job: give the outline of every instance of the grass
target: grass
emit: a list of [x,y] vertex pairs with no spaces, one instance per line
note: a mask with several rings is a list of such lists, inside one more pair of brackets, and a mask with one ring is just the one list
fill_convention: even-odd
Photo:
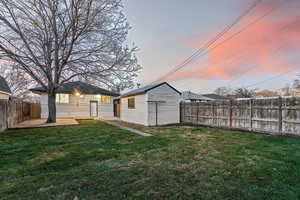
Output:
[[0,133],[0,199],[110,199],[244,199],[286,199],[300,199],[300,140],[261,135],[204,128],[176,127],[147,128],[138,126],[136,128],[153,133],[154,137],[143,137],[98,121],[80,121],[80,126],[43,128],[38,129],[12,130]]

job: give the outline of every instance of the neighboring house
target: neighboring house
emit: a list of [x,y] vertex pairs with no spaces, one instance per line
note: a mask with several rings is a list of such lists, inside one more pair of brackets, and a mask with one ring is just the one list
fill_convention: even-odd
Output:
[[181,100],[181,101],[188,102],[196,102],[209,101],[214,100],[214,99],[206,97],[202,95],[194,93],[190,91],[184,91],[183,93],[182,91]]
[[[57,117],[62,118],[83,118],[90,117],[94,118],[101,117],[113,117],[114,113],[113,99],[119,95],[119,94],[85,83],[78,81],[74,82],[70,82],[66,83],[60,87],[57,91],[56,99],[56,103]],[[29,89],[34,93],[41,95],[41,118],[48,118],[48,96],[44,88],[40,87],[40,88]]]
[[32,93],[34,92],[28,91],[24,91],[26,92],[23,92],[21,97],[17,98],[20,99],[23,101],[34,103],[39,103],[41,100],[40,95],[36,94]]
[[0,100],[8,100],[11,94],[11,91],[5,79],[1,76],[0,77]]
[[207,97],[214,100],[229,100],[231,99],[220,95],[214,94],[204,94],[201,96]]
[[139,124],[147,126],[151,126],[171,124],[176,124],[180,122],[180,112],[179,108],[181,93],[173,87],[167,83],[163,82],[146,86],[145,87],[136,89],[124,94],[120,98],[120,105],[121,109],[119,114],[122,121]]

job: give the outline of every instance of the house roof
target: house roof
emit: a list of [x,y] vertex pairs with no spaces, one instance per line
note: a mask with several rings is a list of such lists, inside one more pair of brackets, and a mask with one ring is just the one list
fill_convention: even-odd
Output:
[[219,95],[215,94],[203,94],[203,96],[216,100],[229,100],[229,98]]
[[11,91],[5,79],[1,76],[0,77],[0,92],[8,93],[11,94]]
[[165,84],[167,85],[175,91],[180,94],[181,94],[178,90],[173,87],[166,82],[160,82],[162,83],[158,83],[145,86],[144,87],[135,89],[126,93],[120,96],[122,97],[126,97],[133,96],[141,94],[144,94],[151,90],[156,88],[160,86]]
[[[64,93],[71,94],[75,92],[76,91],[78,91],[83,94],[99,94],[111,96],[119,96],[119,94],[114,92],[103,89],[96,86],[91,85],[80,81],[76,81],[74,82],[70,82],[63,84],[59,89],[58,87],[57,93]],[[34,93],[38,93],[38,94],[42,93],[46,93],[46,91],[43,87],[39,87],[37,88],[33,88],[29,90],[33,92]]]
[[198,94],[194,93],[190,91],[186,91],[182,92],[182,99],[187,100],[204,100],[208,101],[210,100],[214,100],[214,99]]

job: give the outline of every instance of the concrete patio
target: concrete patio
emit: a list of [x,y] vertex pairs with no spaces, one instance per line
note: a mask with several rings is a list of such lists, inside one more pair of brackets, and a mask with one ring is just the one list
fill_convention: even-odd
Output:
[[18,124],[14,127],[12,128],[15,129],[32,128],[49,127],[62,126],[77,125],[79,124],[75,119],[69,118],[71,119],[57,119],[57,122],[55,123],[46,123],[46,119],[39,119],[29,120],[22,122]]

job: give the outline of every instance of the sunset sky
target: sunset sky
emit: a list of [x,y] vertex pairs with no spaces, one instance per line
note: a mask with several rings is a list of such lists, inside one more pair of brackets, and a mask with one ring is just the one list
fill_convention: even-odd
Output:
[[[208,50],[207,54],[203,55],[175,73],[162,79],[169,82],[181,90],[191,90],[195,92],[210,92],[221,86],[241,87],[250,86],[257,83],[264,82],[249,88],[272,89],[278,89],[296,78],[296,74],[300,72],[300,62],[298,62],[300,55],[300,0],[263,0],[242,20],[236,26],[216,42],[215,45],[225,40],[227,41],[215,48]],[[140,49],[137,55],[143,69],[139,77],[139,82],[143,85],[153,82],[165,75],[215,36],[236,19],[256,1],[254,0],[191,0],[187,1],[177,0],[126,0],[124,4],[125,8],[125,13],[132,27],[128,41],[137,45]],[[262,82],[277,76],[285,72],[285,74],[269,81]]]

